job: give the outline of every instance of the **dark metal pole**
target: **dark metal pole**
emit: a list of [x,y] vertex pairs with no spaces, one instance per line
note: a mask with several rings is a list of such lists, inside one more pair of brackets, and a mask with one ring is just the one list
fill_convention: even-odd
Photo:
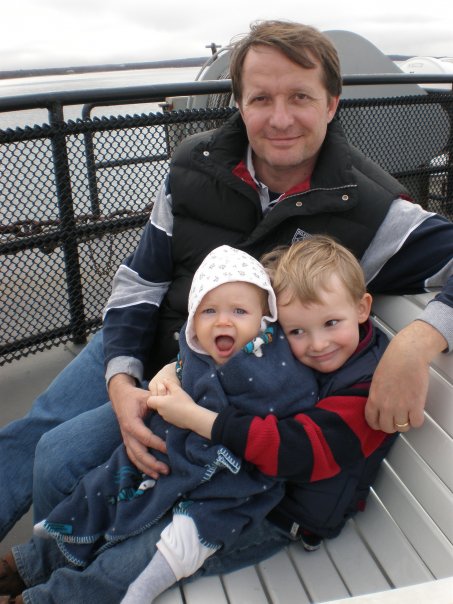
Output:
[[97,184],[96,165],[94,147],[93,134],[91,131],[83,134],[84,138],[87,171],[90,196],[91,211],[95,219],[99,219],[100,215],[100,208]]
[[51,141],[55,175],[55,182],[60,216],[62,236],[62,243],[67,279],[67,287],[69,306],[71,330],[74,342],[78,344],[86,342],[86,331],[82,284],[76,230],[69,165],[65,135],[62,130],[64,122],[63,108],[61,103],[56,102],[49,106],[49,121],[55,131],[51,137]]
[[448,112],[450,123],[450,134],[448,146],[448,149],[446,153],[447,159],[447,169],[446,178],[447,176],[446,189],[445,214],[451,221],[453,218],[453,109],[449,104],[448,108]]

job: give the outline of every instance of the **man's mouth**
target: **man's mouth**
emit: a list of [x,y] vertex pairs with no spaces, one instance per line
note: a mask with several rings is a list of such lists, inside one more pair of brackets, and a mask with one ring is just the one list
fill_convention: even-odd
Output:
[[293,143],[301,138],[300,136],[293,135],[291,136],[272,136],[267,139],[273,144],[278,145],[282,145],[293,144]]

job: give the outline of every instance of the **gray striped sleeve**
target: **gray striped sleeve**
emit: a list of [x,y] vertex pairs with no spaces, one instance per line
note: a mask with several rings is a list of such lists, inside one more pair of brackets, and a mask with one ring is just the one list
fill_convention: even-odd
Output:
[[134,271],[125,265],[121,265],[118,270],[113,280],[113,284],[112,293],[107,303],[103,317],[111,308],[123,308],[140,304],[147,304],[159,306],[169,287],[171,281],[157,283],[149,282],[142,278]]
[[368,283],[373,280],[388,260],[396,254],[410,235],[417,227],[434,214],[426,211],[419,205],[400,198],[393,202],[386,217],[382,223],[371,243],[365,252],[361,260],[361,264],[365,274],[366,282]]

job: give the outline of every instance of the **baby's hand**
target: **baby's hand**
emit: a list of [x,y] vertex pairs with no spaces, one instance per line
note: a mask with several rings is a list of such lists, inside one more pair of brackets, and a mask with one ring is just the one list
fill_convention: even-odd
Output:
[[165,365],[155,376],[154,376],[150,382],[148,387],[151,395],[155,396],[160,395],[158,396],[167,395],[167,389],[163,382],[164,380],[168,380],[176,385],[180,384],[179,380],[176,374],[176,362]]
[[169,394],[169,392],[164,382],[157,382],[153,387],[152,392],[151,390],[151,395],[164,396],[168,394]]
[[212,426],[218,414],[196,404],[193,400],[179,385],[167,380],[163,385],[166,390],[166,396],[157,396],[151,395],[147,401],[147,406],[158,413],[168,422],[180,428],[191,430],[207,439],[211,439]]

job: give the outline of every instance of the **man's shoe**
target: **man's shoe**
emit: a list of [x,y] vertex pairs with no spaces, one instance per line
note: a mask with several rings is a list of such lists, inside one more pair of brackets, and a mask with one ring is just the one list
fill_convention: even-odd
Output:
[[17,570],[12,553],[8,553],[4,558],[0,559],[0,594],[4,595],[15,596],[21,594],[26,587]]

